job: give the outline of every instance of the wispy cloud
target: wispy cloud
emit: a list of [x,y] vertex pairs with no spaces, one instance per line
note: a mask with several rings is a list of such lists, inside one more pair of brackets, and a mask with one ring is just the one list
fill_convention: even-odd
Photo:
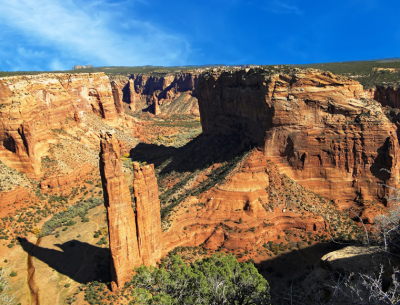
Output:
[[[134,8],[133,1],[111,2],[103,0],[90,1],[58,0],[0,0],[0,71],[3,65],[12,65],[12,69],[24,69],[30,61],[47,62],[46,69],[68,69],[72,63],[77,64],[114,65],[142,65],[146,64],[169,65],[183,63],[190,50],[190,45],[181,36],[168,33],[145,21],[137,19],[127,18],[126,7]],[[138,0],[134,2],[146,4],[145,0]],[[14,55],[5,61],[4,56]]]
[[271,0],[273,1],[268,1],[266,5],[265,6],[265,10],[278,14],[293,14],[302,15],[304,12],[297,6],[283,1],[277,0]]

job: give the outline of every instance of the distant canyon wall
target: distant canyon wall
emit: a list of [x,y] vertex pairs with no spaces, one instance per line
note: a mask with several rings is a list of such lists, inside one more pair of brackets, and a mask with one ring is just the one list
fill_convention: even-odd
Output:
[[130,105],[130,109],[134,112],[141,111],[147,111],[154,114],[186,114],[199,115],[197,99],[197,88],[199,73],[176,73],[158,76],[146,74],[134,74],[124,77],[120,76],[110,77],[113,87],[114,95],[118,95],[118,98]]
[[388,106],[394,108],[400,108],[400,87],[390,86],[378,85],[373,88],[366,90],[366,96],[379,102],[383,107]]
[[[362,85],[351,79],[316,70],[294,71],[287,74],[269,74],[267,70],[207,72],[199,78],[198,93],[202,127],[205,134],[220,133],[231,133],[241,137],[250,144],[263,146],[264,154],[278,165],[281,171],[301,184],[325,197],[337,200],[377,199],[381,200],[388,191],[381,183],[396,185],[395,179],[399,177],[399,145],[396,135],[397,128],[384,114],[380,104],[372,100],[362,99],[364,94]],[[391,170],[391,175],[380,169]]]

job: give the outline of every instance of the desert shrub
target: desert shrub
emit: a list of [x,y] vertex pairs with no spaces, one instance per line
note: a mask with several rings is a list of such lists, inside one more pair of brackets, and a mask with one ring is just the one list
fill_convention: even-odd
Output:
[[269,287],[268,283],[258,272],[253,263],[247,262],[239,263],[233,255],[225,256],[227,255],[219,254],[211,257],[196,261],[188,265],[178,256],[175,255],[164,258],[159,268],[142,266],[136,269],[136,273],[131,282],[126,284],[126,288],[134,287],[132,295],[135,303],[144,304],[270,304],[269,291]]
[[14,277],[18,275],[19,274],[15,271],[11,271],[9,275],[10,277]]

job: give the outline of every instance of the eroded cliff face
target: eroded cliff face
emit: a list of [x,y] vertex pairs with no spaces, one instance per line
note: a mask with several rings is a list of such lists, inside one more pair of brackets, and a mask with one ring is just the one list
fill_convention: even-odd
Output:
[[158,76],[143,74],[133,74],[128,77],[110,77],[115,84],[114,92],[118,92],[124,102],[129,104],[130,109],[134,112],[139,111],[149,111],[156,115],[161,114],[186,114],[199,115],[197,99],[197,93],[198,73],[178,73],[174,74],[167,74]]
[[[317,70],[293,71],[287,74],[271,74],[267,70],[259,69],[247,71],[243,70],[203,74],[199,80],[199,103],[202,127],[205,134],[235,132],[249,143],[262,146],[264,150],[264,154],[278,165],[281,171],[305,186],[328,198],[341,200],[372,199],[382,199],[387,191],[382,183],[395,186],[395,178],[399,178],[399,146],[396,135],[396,128],[385,116],[379,103],[364,98],[362,85],[353,80]],[[391,170],[391,175],[380,169]]]
[[379,102],[383,107],[388,106],[394,108],[400,108],[400,88],[389,86],[378,85],[371,89],[366,90],[366,96],[371,99],[373,99]]
[[134,164],[134,191],[136,207],[136,215],[135,215],[127,182],[122,172],[120,148],[118,141],[113,132],[101,132],[100,171],[103,185],[104,199],[107,210],[110,246],[113,263],[111,267],[112,285],[113,290],[120,288],[131,279],[134,268],[143,264],[147,265],[154,265],[161,255],[162,246],[161,233],[160,203],[158,197],[158,188],[153,165],[142,166]]
[[[274,241],[286,231],[294,230],[300,234],[307,232],[313,232],[313,234],[330,234],[323,231],[327,229],[327,224],[318,211],[309,211],[299,204],[292,206],[289,201],[282,201],[269,183],[275,186],[282,183],[274,180],[278,178],[275,172],[268,173],[267,159],[261,151],[254,151],[237,166],[226,179],[198,197],[190,197],[177,208],[171,218],[172,226],[163,233],[164,247],[164,254],[178,246],[190,246],[195,247],[201,245],[206,249],[214,250],[221,249],[228,252],[241,251],[253,251],[269,241]],[[262,259],[259,256],[256,260]]]
[[40,178],[41,157],[47,153],[50,143],[55,141],[51,131],[65,129],[71,120],[81,124],[83,112],[89,112],[98,115],[108,124],[117,125],[117,114],[123,112],[120,99],[114,100],[112,91],[108,77],[104,73],[60,74],[49,73],[37,75],[5,77],[0,79],[0,160],[10,167],[18,170],[33,178]]

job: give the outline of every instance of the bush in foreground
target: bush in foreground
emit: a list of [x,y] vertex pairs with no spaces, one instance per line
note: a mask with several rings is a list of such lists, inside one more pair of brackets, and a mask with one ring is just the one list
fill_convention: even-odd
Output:
[[179,256],[166,257],[162,262],[159,268],[142,266],[136,269],[137,274],[134,276],[132,281],[126,284],[126,288],[134,287],[132,291],[134,303],[141,304],[241,304],[270,304],[269,287],[268,283],[258,272],[252,263],[243,262],[239,263],[233,255],[226,256],[226,255],[219,254],[211,257],[195,261],[189,265],[182,260]]

